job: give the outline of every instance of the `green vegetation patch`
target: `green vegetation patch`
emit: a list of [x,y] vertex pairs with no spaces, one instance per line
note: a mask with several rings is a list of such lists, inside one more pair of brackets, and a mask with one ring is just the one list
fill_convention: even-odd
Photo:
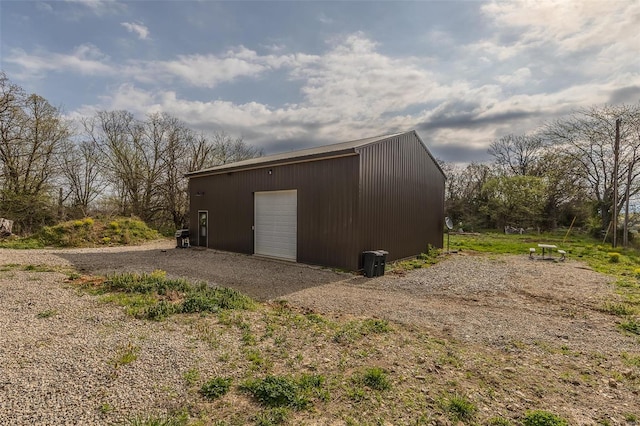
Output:
[[380,334],[390,332],[391,328],[387,320],[370,318],[360,321],[352,321],[347,323],[338,330],[334,335],[333,340],[337,343],[352,343],[370,334]]
[[72,281],[77,283],[80,287],[95,294],[103,294],[103,301],[116,303],[126,307],[129,314],[138,318],[160,321],[174,314],[217,312],[221,310],[230,310],[239,309],[246,310],[255,308],[255,302],[247,296],[232,289],[220,287],[213,288],[204,283],[192,283],[183,279],[168,279],[164,271],[157,270],[149,274],[142,274],[128,273],[109,276],[104,280],[87,280],[80,277]]
[[233,379],[227,378],[217,377],[209,380],[200,388],[199,393],[204,397],[210,400],[216,399],[224,395],[229,391]]
[[452,419],[459,421],[468,421],[473,419],[477,411],[477,406],[471,401],[466,397],[461,395],[455,394],[446,399],[445,405],[446,409]]
[[285,407],[297,410],[304,409],[309,407],[313,398],[325,395],[322,391],[325,380],[323,376],[304,374],[296,378],[289,376],[279,376],[269,375],[264,378],[248,380],[242,385],[242,389],[248,392],[263,405],[269,407]]
[[159,239],[161,236],[157,231],[150,228],[142,221],[134,218],[117,218],[108,220],[88,218],[64,222],[53,226],[43,227],[38,233],[24,238],[14,236],[0,240],[0,247],[18,249],[33,249],[51,246],[56,247],[85,247],[128,245],[139,244],[146,241]]
[[537,410],[533,411],[528,411],[525,415],[522,421],[523,426],[568,426],[569,424],[566,420],[552,413],[542,410]]

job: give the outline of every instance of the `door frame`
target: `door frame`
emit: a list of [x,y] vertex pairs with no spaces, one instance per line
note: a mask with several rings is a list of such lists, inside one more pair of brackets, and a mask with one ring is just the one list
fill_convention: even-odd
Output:
[[[208,210],[198,210],[197,223],[197,245],[200,247],[207,247],[208,249],[209,225],[208,227],[209,221],[209,214]],[[205,238],[204,245],[202,244],[201,239],[201,226],[200,221],[202,212],[206,214],[206,220],[205,231],[206,233]]]

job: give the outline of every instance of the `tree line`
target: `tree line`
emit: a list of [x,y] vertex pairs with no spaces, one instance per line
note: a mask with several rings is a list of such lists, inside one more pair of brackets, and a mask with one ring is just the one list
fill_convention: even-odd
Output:
[[37,94],[28,94],[19,86],[11,82],[5,74],[0,72],[0,216],[14,220],[14,233],[27,234],[60,220],[78,218],[96,214],[136,216],[158,229],[182,228],[187,223],[188,201],[187,180],[183,175],[188,172],[263,155],[261,150],[244,142],[242,138],[234,138],[222,131],[209,135],[193,131],[182,121],[166,113],[153,113],[139,120],[129,111],[99,111],[88,117],[73,121],[65,117],[62,111]]
[[[577,110],[569,116],[560,118],[546,124],[532,134],[510,134],[492,142],[488,151],[493,160],[490,164],[472,163],[463,167],[445,163],[441,164],[448,177],[445,200],[446,211],[458,227],[470,229],[534,228],[544,230],[570,225],[586,227],[595,234],[611,232],[612,218],[625,214],[624,224],[631,223],[638,203],[637,195],[640,191],[640,103],[629,105],[606,105]],[[619,130],[616,136],[616,120],[620,120]],[[616,137],[619,142],[616,156]]]
[[[223,132],[207,135],[192,130],[183,121],[164,113],[153,113],[140,120],[129,111],[99,111],[90,116],[72,121],[40,95],[27,93],[0,71],[0,216],[14,220],[14,232],[27,234],[54,222],[97,214],[136,216],[158,229],[174,229],[186,226],[188,209],[187,172],[262,155],[261,150]],[[491,163],[472,163],[464,166],[440,162],[447,176],[445,200],[446,213],[459,228],[471,229],[533,228],[543,230],[572,225],[586,227],[596,233],[609,229],[613,217],[624,213],[627,218],[633,218],[640,185],[640,107],[640,103],[629,105],[607,105],[578,110],[572,114],[547,123],[532,134],[511,134],[493,141],[489,148]],[[620,120],[618,158],[616,167],[616,120]]]

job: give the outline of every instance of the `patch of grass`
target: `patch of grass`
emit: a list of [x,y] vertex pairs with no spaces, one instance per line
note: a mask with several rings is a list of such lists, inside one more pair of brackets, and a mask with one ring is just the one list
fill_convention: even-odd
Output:
[[139,318],[160,321],[174,314],[219,312],[220,310],[251,309],[255,308],[255,302],[247,296],[232,289],[220,287],[211,288],[205,283],[198,283],[194,284],[184,279],[168,279],[165,271],[157,270],[149,274],[142,274],[128,273],[109,276],[103,281],[97,280],[83,280],[75,284],[94,294],[100,294],[109,293],[102,300],[116,303],[126,307],[129,314]]
[[603,312],[613,315],[620,316],[625,316],[630,315],[635,313],[635,309],[629,305],[624,303],[605,302],[600,310]]
[[290,414],[290,410],[285,407],[273,407],[260,412],[255,415],[253,420],[254,420],[257,426],[271,426],[278,425],[282,424],[286,422]]
[[114,407],[108,403],[104,403],[100,405],[99,409],[101,413],[106,414],[112,411],[113,411]]
[[19,237],[15,235],[6,238],[0,239],[0,248],[17,249],[22,249],[26,250],[31,249],[39,249],[45,246],[43,242],[38,238],[33,236],[25,237]]
[[129,426],[186,426],[189,421],[189,415],[185,412],[175,414],[171,414],[164,416],[152,416],[141,418],[135,418],[129,421]]
[[532,411],[527,411],[522,421],[523,426],[569,426],[569,423],[564,419],[552,413],[542,410],[536,410]]
[[640,335],[640,322],[636,320],[633,318],[629,318],[629,319],[619,324],[619,326],[621,329],[634,334]]
[[446,400],[446,410],[452,418],[457,421],[468,421],[473,419],[477,411],[476,405],[464,396],[456,394],[450,397]]
[[47,309],[47,310],[39,312],[37,315],[38,318],[49,318],[54,316],[57,315],[58,311],[54,309]]
[[427,248],[426,252],[417,255],[414,259],[410,259],[398,261],[388,264],[389,271],[393,273],[403,273],[415,269],[425,268],[437,263],[442,250],[432,247],[430,244]]
[[391,383],[385,370],[381,368],[377,367],[373,367],[365,370],[362,377],[362,382],[368,387],[376,390],[383,391],[387,390],[391,388]]
[[510,420],[502,417],[493,417],[489,419],[484,423],[487,426],[511,426],[512,424]]
[[324,383],[323,376],[303,375],[298,378],[287,376],[277,376],[269,375],[262,379],[255,379],[246,381],[241,387],[243,390],[247,391],[263,405],[269,407],[285,407],[297,410],[307,408],[311,403],[311,397],[318,395]]
[[55,270],[48,266],[44,265],[37,265],[29,264],[22,267],[22,270],[30,272],[55,272],[53,271]]
[[620,263],[621,256],[620,253],[614,252],[610,252],[606,255],[608,256],[608,261],[611,263]]
[[191,369],[190,369],[182,375],[183,379],[188,386],[193,386],[196,384],[200,377],[200,373],[198,369],[197,368],[193,368]]
[[139,347],[132,344],[133,343],[129,343],[125,346],[119,347],[117,351],[116,356],[111,360],[110,364],[116,369],[120,368],[122,366],[130,364],[136,360],[137,360],[140,349]]
[[634,356],[625,352],[621,354],[622,359],[625,364],[631,366],[640,367],[640,355],[639,355]]
[[352,321],[346,324],[342,327],[334,334],[333,339],[336,343],[352,343],[370,334],[380,334],[390,332],[391,328],[386,320],[376,319],[366,319],[362,321]]
[[200,388],[199,393],[204,397],[210,400],[216,399],[226,394],[229,390],[232,382],[232,378],[226,378],[216,377],[209,380]]

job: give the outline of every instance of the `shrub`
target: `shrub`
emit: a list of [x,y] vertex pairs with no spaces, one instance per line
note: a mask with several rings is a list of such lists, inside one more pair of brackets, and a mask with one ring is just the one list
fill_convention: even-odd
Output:
[[566,420],[552,413],[546,411],[540,410],[536,410],[534,411],[528,411],[525,415],[523,422],[523,426],[568,426],[569,424]]
[[226,394],[229,390],[231,385],[232,379],[228,378],[222,378],[218,377],[210,380],[205,383],[201,388],[199,392],[202,396],[210,400],[216,399]]
[[609,252],[608,254],[609,262],[612,263],[619,263],[620,261],[620,253],[613,252]]

